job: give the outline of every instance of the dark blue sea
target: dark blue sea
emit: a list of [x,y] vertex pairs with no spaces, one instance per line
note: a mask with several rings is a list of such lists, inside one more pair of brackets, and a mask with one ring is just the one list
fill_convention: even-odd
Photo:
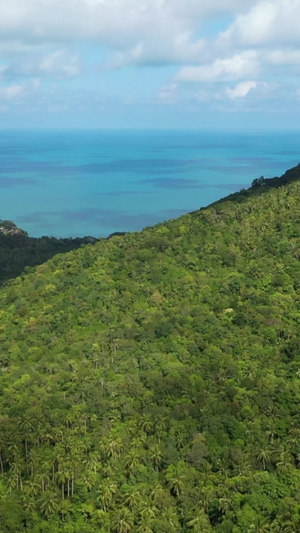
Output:
[[248,187],[254,178],[279,176],[300,162],[300,132],[272,132],[260,133],[181,131],[0,131],[0,219],[11,219],[32,236],[50,235],[60,237],[93,235],[97,237],[106,236],[115,231],[134,231],[197,209],[242,188]]

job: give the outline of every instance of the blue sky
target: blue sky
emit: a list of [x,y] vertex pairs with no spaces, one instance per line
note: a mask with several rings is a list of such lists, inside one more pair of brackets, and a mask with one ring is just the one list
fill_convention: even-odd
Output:
[[300,112],[300,0],[116,0],[0,0],[0,128],[149,128],[298,129]]

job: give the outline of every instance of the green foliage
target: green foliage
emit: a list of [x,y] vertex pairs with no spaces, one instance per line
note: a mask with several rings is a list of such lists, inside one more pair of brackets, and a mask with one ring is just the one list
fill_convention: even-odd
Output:
[[[0,293],[0,532],[121,533],[183,533],[202,532],[300,531],[300,428],[299,424],[300,376],[299,327],[300,317],[300,210],[300,182],[293,178],[287,185],[255,187],[237,199],[230,197],[210,207],[143,231],[111,238],[53,258],[4,286]],[[291,174],[300,174],[298,166]]]
[[93,237],[57,239],[53,237],[44,237],[36,238],[28,237],[27,233],[17,227],[12,221],[0,221],[0,286],[4,282],[21,274],[26,267],[31,267],[43,263],[55,255],[61,253],[65,253],[81,246],[96,241]]

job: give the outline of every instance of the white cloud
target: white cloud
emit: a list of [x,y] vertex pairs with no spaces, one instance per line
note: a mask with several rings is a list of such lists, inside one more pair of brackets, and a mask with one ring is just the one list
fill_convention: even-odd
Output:
[[18,101],[23,98],[24,98],[33,93],[39,88],[40,84],[40,79],[35,79],[28,83],[18,84],[11,84],[7,86],[0,87],[0,100],[9,100]]
[[266,99],[271,100],[269,99],[275,95],[278,89],[277,84],[260,81],[244,81],[239,83],[233,88],[226,88],[224,92],[220,97],[225,96],[232,100],[242,100],[251,95],[251,98],[255,97],[256,100],[261,99],[265,100]]
[[44,73],[70,77],[77,76],[80,72],[81,69],[78,56],[69,56],[64,50],[59,50],[44,57],[39,66],[39,69]]
[[276,49],[267,53],[265,57],[268,62],[274,65],[300,65],[300,49]]
[[[186,0],[183,4],[182,0],[63,0],[46,0],[42,2],[38,0],[11,0],[7,2],[1,0],[0,11],[0,30],[2,34],[15,33],[20,37],[20,32],[29,39],[49,39],[53,38],[74,39],[82,37],[102,37],[114,33],[119,34],[119,38],[131,38],[130,35],[143,35],[145,30],[149,32],[162,27],[166,29],[192,28],[198,20],[214,14],[244,12],[246,8],[252,4],[251,0],[243,0],[243,7],[239,0]],[[113,38],[118,38],[116,34]]]
[[249,12],[238,16],[229,29],[222,34],[221,41],[224,44],[229,42],[238,43],[242,43],[251,46],[265,44],[284,42],[300,42],[300,0],[270,0],[264,1],[256,2]]
[[232,99],[245,98],[251,90],[256,88],[257,86],[257,82],[253,81],[246,81],[240,83],[233,89],[228,88],[226,89],[226,93],[230,99]]
[[[230,107],[236,107],[265,98],[273,91],[271,79],[283,87],[282,73],[289,76],[287,85],[275,94],[287,100],[295,95],[297,79],[292,77],[300,70],[300,0],[79,0],[78,0],[0,0],[0,52],[2,59],[0,69],[0,99],[18,102],[39,89],[30,80],[38,78],[45,79],[42,92],[31,99],[43,105],[43,95],[54,113],[65,109],[60,100],[52,102],[54,97],[47,90],[52,82],[56,81],[58,96],[63,92],[66,103],[73,89],[89,88],[90,96],[82,98],[79,103],[73,98],[74,108],[90,104],[99,94],[115,94],[122,102],[158,102],[175,105],[181,102],[203,102],[222,100]],[[126,75],[111,70],[129,66],[169,67],[140,73],[127,69]],[[175,75],[174,65],[179,65]]]
[[0,101],[1,99],[8,100],[13,99],[20,96],[24,93],[24,86],[22,85],[11,85],[7,87],[0,87]]
[[205,102],[210,100],[212,95],[211,94],[209,91],[201,89],[195,94],[194,95],[194,100],[198,102]]
[[7,65],[0,65],[0,78],[4,76],[8,68]]
[[[198,33],[205,24],[206,18],[221,17],[225,14],[242,13],[252,4],[251,0],[243,0],[242,7],[240,0],[186,0],[183,4],[182,0],[63,0],[25,0],[11,0],[7,2],[0,0],[0,49],[8,41],[18,48],[52,42],[68,43],[83,40],[92,40],[125,53],[125,58],[121,58],[122,64],[131,60],[148,63],[162,61],[169,62],[199,62],[203,41]],[[143,53],[136,58],[135,51],[141,42],[143,47]]]
[[[189,65],[179,76],[210,80],[234,77],[234,66],[229,61],[246,60],[250,68],[243,74],[243,67],[236,66],[240,71],[236,78],[254,76],[254,64],[250,65],[246,55],[251,53],[244,48],[254,50],[261,45],[280,38],[300,40],[300,0],[195,0],[113,0],[38,0],[0,0],[0,51],[6,56],[31,53],[34,48],[41,50],[56,43],[64,52],[52,52],[40,62],[41,71],[56,76],[77,76],[82,69],[77,56],[67,52],[68,47],[83,41],[93,42],[115,52],[107,61],[109,67],[123,67],[129,64],[158,66],[169,64]],[[218,38],[219,25],[224,15],[233,21]],[[215,37],[205,37],[206,24],[213,26],[216,21]],[[27,74],[37,75],[37,69],[27,64]],[[190,68],[200,66],[198,72]],[[277,59],[270,57],[274,64]],[[257,48],[258,57],[261,51]]]
[[255,51],[247,51],[240,54],[237,54],[232,57],[221,59],[216,59],[212,64],[197,66],[191,66],[183,67],[175,78],[179,81],[202,82],[231,81],[230,80],[240,79],[248,76],[257,74],[259,67],[257,59],[257,55]]
[[166,64],[180,64],[188,62],[198,64],[200,59],[207,55],[208,49],[205,39],[199,39],[193,42],[191,34],[187,32],[174,36],[162,38],[154,41],[153,36],[147,37],[132,48],[121,52],[117,52],[109,62],[108,66],[114,68],[122,67],[130,64],[141,65],[158,66]]
[[178,97],[177,91],[178,87],[179,86],[175,83],[171,83],[169,86],[163,87],[159,90],[158,96],[158,100],[160,103],[167,104],[172,104],[178,101]]

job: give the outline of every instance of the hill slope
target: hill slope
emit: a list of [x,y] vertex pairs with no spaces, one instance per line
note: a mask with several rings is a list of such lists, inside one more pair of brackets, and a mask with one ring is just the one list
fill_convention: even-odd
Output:
[[250,194],[242,201],[226,199],[208,208],[146,230],[100,242],[54,258],[13,282],[0,293],[0,419],[1,427],[0,458],[1,532],[34,532],[141,533],[284,531],[300,531],[300,435],[299,412],[300,388],[300,334],[300,181],[296,181],[278,188],[266,188],[265,194]]
[[63,238],[59,239],[52,237],[43,237],[37,238],[29,237],[27,233],[16,226],[13,222],[0,220],[0,285],[6,281],[21,274],[26,267],[34,266],[43,263],[58,253],[64,253],[78,248],[82,245],[97,241],[93,237],[75,238]]

